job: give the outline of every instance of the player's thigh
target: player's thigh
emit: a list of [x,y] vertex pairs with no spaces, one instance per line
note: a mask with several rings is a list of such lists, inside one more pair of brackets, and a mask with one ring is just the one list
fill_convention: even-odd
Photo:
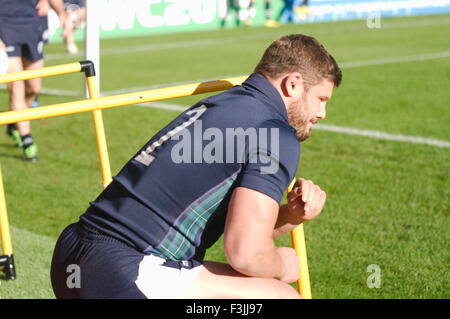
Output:
[[298,292],[291,286],[281,281],[275,279],[248,277],[234,270],[230,265],[222,263],[205,261],[201,270],[187,290],[183,297],[193,299],[193,298],[202,299],[212,298],[231,299],[275,299],[286,298],[291,299],[300,298]]
[[[8,68],[7,72],[9,73],[13,73],[22,71],[24,70],[21,57],[13,56],[8,58]],[[9,82],[8,84],[8,88],[10,89],[16,86],[22,82],[23,85],[23,81],[15,81],[13,82]]]
[[19,72],[24,70],[22,62],[22,58],[18,56],[12,56],[8,57],[8,68],[7,72],[10,73]]
[[[7,86],[8,86],[8,90],[10,95],[10,103],[13,110],[21,109],[25,107],[24,94],[25,88],[24,81],[15,81],[13,82],[9,82]],[[22,58],[14,56],[8,58],[8,73],[11,73],[23,71]]]

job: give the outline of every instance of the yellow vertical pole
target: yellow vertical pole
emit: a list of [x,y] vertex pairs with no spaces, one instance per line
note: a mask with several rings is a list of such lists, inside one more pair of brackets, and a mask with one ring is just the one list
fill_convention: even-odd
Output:
[[1,165],[0,167],[0,232],[2,244],[2,248],[3,254],[0,258],[0,264],[4,267],[4,271],[8,279],[15,279],[15,268],[13,258],[13,253],[12,244],[7,213],[6,206],[5,191],[4,193],[3,180],[1,170]]
[[2,244],[2,250],[4,255],[10,255],[13,253],[11,240],[7,213],[5,195],[3,185],[3,180],[1,170],[1,165],[0,167],[0,229]]
[[[110,165],[105,134],[104,126],[103,121],[102,114],[101,110],[95,110],[91,113],[93,114],[93,118],[96,137],[101,170],[102,176],[102,188],[105,189],[112,180]],[[99,92],[95,76],[87,76],[86,78],[89,95],[90,99],[99,98]]]
[[[298,225],[295,229],[291,231],[291,237],[292,245],[296,252],[300,260],[300,275],[297,281],[297,289],[303,299],[312,299],[311,293],[309,273],[305,240],[303,223]],[[295,183],[296,179],[294,179],[291,183],[287,191],[287,193],[291,191]]]

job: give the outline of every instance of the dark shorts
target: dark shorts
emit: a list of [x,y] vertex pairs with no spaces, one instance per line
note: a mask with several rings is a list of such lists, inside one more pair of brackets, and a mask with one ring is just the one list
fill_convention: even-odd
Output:
[[65,9],[68,10],[74,10],[79,9],[83,7],[85,7],[85,1],[83,0],[65,0],[64,3]]
[[5,44],[8,57],[20,57],[25,58],[33,62],[43,59],[43,53],[44,43],[42,37],[42,32],[37,20],[23,21],[19,22],[12,19],[3,18],[0,22],[0,38]]
[[39,17],[39,31],[41,35],[41,42],[42,40],[44,44],[48,44],[49,42],[49,36],[48,21],[48,17],[46,16],[42,17]]
[[118,240],[103,234],[81,222],[67,226],[60,236],[56,244],[51,265],[51,280],[54,293],[57,298],[122,299],[152,298],[156,299],[167,298],[181,298],[203,266],[198,261],[170,261],[151,255],[145,254]]

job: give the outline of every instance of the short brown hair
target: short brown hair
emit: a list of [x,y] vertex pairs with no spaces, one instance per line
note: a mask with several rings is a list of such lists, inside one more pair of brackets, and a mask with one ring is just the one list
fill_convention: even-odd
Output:
[[324,79],[332,81],[337,88],[340,84],[342,79],[342,73],[335,60],[315,38],[300,34],[294,34],[281,37],[275,41],[267,48],[260,61],[256,67],[254,72],[262,75],[268,78],[274,79],[287,73],[294,72],[300,72],[303,78],[304,85],[307,90],[311,87],[319,83]]

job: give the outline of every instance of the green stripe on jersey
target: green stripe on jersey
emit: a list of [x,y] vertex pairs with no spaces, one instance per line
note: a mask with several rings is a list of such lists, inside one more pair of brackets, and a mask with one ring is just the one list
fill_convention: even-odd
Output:
[[209,219],[218,207],[236,179],[238,172],[231,176],[194,202],[183,212],[182,216],[177,219],[174,225],[170,229],[164,240],[158,245],[157,250],[169,259],[182,260],[187,260],[193,256],[196,248],[200,241],[200,237]]

